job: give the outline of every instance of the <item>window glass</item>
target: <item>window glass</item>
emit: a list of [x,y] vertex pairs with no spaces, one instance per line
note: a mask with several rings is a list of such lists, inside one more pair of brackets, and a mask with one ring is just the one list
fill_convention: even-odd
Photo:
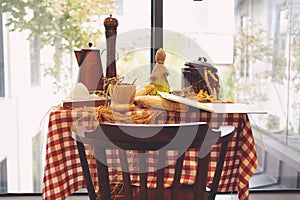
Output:
[[[117,75],[125,77],[124,82],[132,83],[136,79],[136,85],[144,85],[149,83],[149,80],[143,77],[149,77],[150,73],[150,69],[151,27],[151,1],[139,0],[119,0],[115,2],[117,6],[116,16],[115,16],[119,23],[117,28],[116,47],[116,57]],[[104,64],[106,62],[106,57],[104,52],[101,57]],[[106,43],[103,43],[102,49],[106,50]]]
[[[252,189],[265,190],[280,190],[300,188],[297,179],[299,171],[298,167],[300,160],[298,155],[300,151],[299,146],[300,137],[299,132],[299,94],[299,68],[298,64],[299,50],[299,1],[275,0],[277,1],[237,1],[236,18],[238,23],[236,29],[235,43],[234,68],[236,72],[236,83],[240,84],[236,88],[235,96],[239,101],[252,102],[268,110],[268,115],[260,116],[251,116],[253,120],[253,127],[256,137],[256,142],[257,152],[259,159],[259,165],[257,172],[251,180],[250,186]],[[243,46],[240,44],[247,44]]]
[[[176,81],[181,78],[181,68],[183,68],[186,61],[197,61],[199,57],[207,57],[207,62],[217,67],[220,72],[221,77],[224,75],[225,77],[221,79],[221,85],[226,78],[226,73],[221,72],[230,70],[230,64],[232,63],[233,51],[234,12],[234,0],[226,0],[221,2],[216,0],[204,1],[167,0],[165,0],[163,5],[164,13],[163,19],[164,33],[164,47],[167,52],[166,64],[171,70],[171,83],[172,89],[177,90],[183,87],[180,82]],[[222,95],[226,95],[224,91]]]
[[118,75],[123,76],[127,74],[133,74],[126,80],[131,82],[138,77],[141,84],[148,81],[141,77],[150,75],[150,49],[151,1],[145,0],[128,0],[66,1],[56,1],[40,0],[38,1],[0,1],[2,5],[3,29],[0,40],[0,97],[4,96],[4,79],[7,96],[0,99],[1,138],[6,138],[0,141],[0,179],[0,193],[24,193],[41,192],[43,175],[43,164],[45,157],[45,140],[47,132],[48,112],[51,108],[61,104],[61,101],[69,96],[71,89],[77,81],[79,67],[76,61],[74,50],[88,47],[90,41],[94,48],[100,49],[102,65],[105,73],[106,65],[106,41],[104,20],[111,15],[118,20],[116,48],[117,70]]

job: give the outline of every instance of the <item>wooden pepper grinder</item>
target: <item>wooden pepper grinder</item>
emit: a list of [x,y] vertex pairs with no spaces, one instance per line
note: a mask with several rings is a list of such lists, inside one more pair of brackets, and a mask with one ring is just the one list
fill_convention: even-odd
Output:
[[106,36],[107,54],[107,61],[106,74],[106,78],[116,77],[117,76],[116,67],[115,55],[116,53],[115,49],[116,45],[116,39],[118,22],[117,19],[111,17],[113,16],[111,14],[110,17],[107,17],[104,22],[104,25],[106,30],[105,32]]

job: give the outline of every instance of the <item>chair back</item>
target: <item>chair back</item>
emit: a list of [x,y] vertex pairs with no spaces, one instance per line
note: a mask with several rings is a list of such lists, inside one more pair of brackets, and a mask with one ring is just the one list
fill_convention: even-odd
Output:
[[[174,124],[120,124],[108,123],[100,124],[94,131],[88,132],[84,132],[84,136],[80,138],[82,143],[90,145],[94,148],[94,153],[97,163],[97,167],[101,200],[107,200],[111,199],[111,182],[109,179],[108,167],[106,157],[106,149],[117,149],[122,169],[124,195],[122,199],[130,200],[137,199],[155,199],[159,200],[166,199],[164,184],[165,169],[168,165],[165,161],[169,151],[176,151],[177,155],[175,161],[175,167],[174,180],[170,192],[170,198],[173,200],[178,199],[179,195],[180,182],[183,166],[184,157],[187,150],[192,149],[199,149],[196,177],[193,193],[194,199],[207,199],[206,185],[209,159],[212,146],[217,143],[221,135],[221,131],[211,129],[206,123],[200,122],[192,122],[194,123]],[[148,193],[147,180],[147,174],[146,152],[153,151],[157,152],[157,161],[155,197],[150,197]],[[140,182],[138,195],[134,196],[131,179],[130,164],[128,157],[128,152],[133,152],[138,154],[138,171],[135,170],[134,174],[138,174]]]

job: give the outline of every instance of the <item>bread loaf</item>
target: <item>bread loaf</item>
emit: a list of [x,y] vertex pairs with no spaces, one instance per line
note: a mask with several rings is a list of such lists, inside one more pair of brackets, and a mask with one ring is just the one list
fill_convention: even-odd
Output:
[[188,110],[188,106],[186,105],[171,101],[170,101],[159,96],[149,95],[145,95],[143,96],[136,96],[134,100],[135,105],[142,107],[151,108],[161,109],[163,110],[179,112],[187,112]]
[[150,85],[147,85],[141,88],[136,91],[136,95],[134,96],[143,96],[148,94],[152,91],[154,91],[152,90],[156,87],[152,84],[148,84]]

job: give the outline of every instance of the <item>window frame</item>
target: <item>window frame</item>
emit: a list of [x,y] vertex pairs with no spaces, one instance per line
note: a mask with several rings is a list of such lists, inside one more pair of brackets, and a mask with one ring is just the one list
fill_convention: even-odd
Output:
[[4,53],[3,36],[3,26],[2,11],[2,7],[0,4],[0,97],[5,97],[5,81],[4,64],[5,66],[4,59]]

